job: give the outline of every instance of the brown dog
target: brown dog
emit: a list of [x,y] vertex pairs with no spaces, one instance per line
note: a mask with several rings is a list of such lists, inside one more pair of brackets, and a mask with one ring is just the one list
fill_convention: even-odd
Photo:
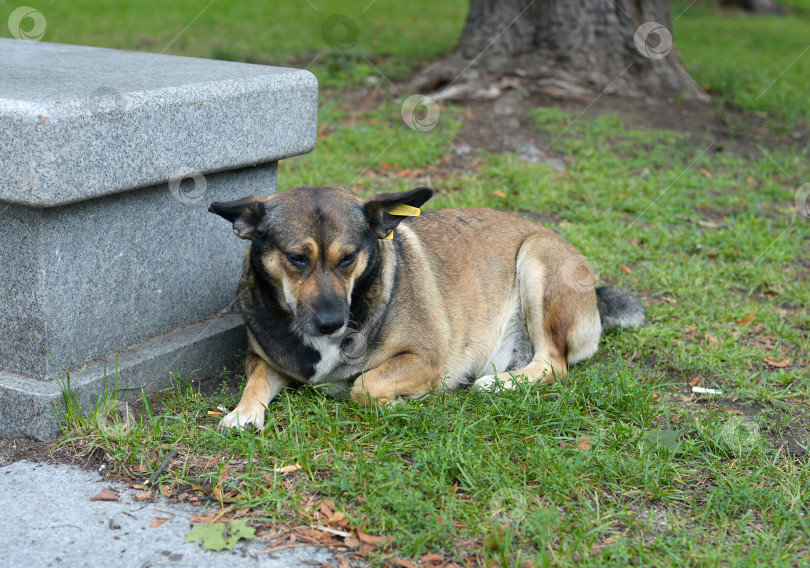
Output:
[[569,365],[593,356],[603,330],[641,325],[646,317],[641,304],[627,293],[611,288],[597,288],[587,263],[577,250],[551,230],[517,216],[488,209],[458,209],[418,212],[434,192],[422,187],[405,193],[379,195],[363,200],[340,188],[326,186],[293,188],[267,198],[253,197],[226,203],[213,202],[209,210],[230,221],[237,236],[251,241],[238,290],[238,303],[247,324],[249,345],[246,363],[247,384],[238,407],[222,420],[225,427],[262,429],[267,405],[283,387],[306,383],[324,387],[335,397],[349,392],[354,401],[387,403],[402,397],[419,398],[443,385],[450,389],[473,382],[479,389],[501,384],[492,373],[501,373],[507,389],[517,377],[546,382],[566,372]]

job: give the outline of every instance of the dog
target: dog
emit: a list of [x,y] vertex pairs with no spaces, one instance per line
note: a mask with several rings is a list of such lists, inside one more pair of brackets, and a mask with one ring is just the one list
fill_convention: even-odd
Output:
[[628,293],[609,287],[596,288],[593,273],[582,255],[554,231],[521,217],[497,210],[472,208],[420,211],[420,207],[432,197],[433,189],[421,187],[406,192],[383,194],[364,199],[336,186],[295,187],[268,197],[254,196],[230,202],[213,202],[208,210],[232,223],[234,234],[249,241],[236,299],[247,326],[246,384],[239,405],[221,421],[226,428],[262,430],[268,404],[284,388],[306,383],[325,389],[327,394],[360,402],[386,404],[401,399],[421,397],[441,387],[452,389],[471,383],[478,389],[513,388],[516,380],[550,382],[566,373],[569,365],[588,359],[596,352],[601,334],[612,329],[639,326],[645,322],[645,308]]

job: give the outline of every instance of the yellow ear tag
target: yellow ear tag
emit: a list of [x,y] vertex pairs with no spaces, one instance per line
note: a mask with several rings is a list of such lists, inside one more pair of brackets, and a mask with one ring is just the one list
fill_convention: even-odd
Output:
[[[398,204],[386,211],[388,214],[398,216],[419,216],[421,212],[419,208],[410,206],[405,204]],[[394,231],[392,229],[385,237],[386,240],[392,240],[394,235]]]
[[410,206],[405,204],[398,204],[386,211],[388,214],[398,216],[419,216],[421,212],[419,208]]

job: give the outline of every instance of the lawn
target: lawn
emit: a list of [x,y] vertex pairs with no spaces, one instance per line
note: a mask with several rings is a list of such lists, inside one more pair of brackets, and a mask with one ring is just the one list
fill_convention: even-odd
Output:
[[[222,518],[249,517],[275,547],[310,540],[335,545],[352,565],[359,557],[375,564],[542,566],[799,566],[810,553],[810,335],[810,237],[810,220],[797,213],[796,190],[810,179],[807,147],[772,143],[777,138],[763,134],[753,158],[708,135],[636,128],[613,112],[590,116],[544,105],[523,118],[551,159],[531,164],[512,152],[461,151],[460,131],[471,116],[468,105],[442,105],[436,127],[424,132],[407,127],[401,119],[401,94],[388,91],[417,64],[450,49],[463,23],[465,2],[431,3],[327,3],[314,1],[270,9],[263,3],[212,3],[166,52],[262,62],[311,62],[322,83],[318,149],[280,165],[279,185],[338,183],[363,195],[429,184],[438,191],[428,207],[489,206],[540,219],[575,245],[599,269],[601,282],[632,291],[649,307],[646,327],[605,336],[595,359],[572,368],[566,381],[507,392],[481,393],[464,390],[379,409],[330,400],[307,388],[282,394],[270,406],[268,425],[261,435],[219,432],[220,407],[233,408],[245,379],[232,369],[214,385],[181,371],[174,387],[122,417],[101,407],[88,418],[70,414],[62,446],[83,454],[108,454],[112,469],[143,482],[172,449],[180,456],[161,478],[162,494],[207,506]],[[809,53],[792,63],[807,43],[808,10],[783,18],[752,18],[691,7],[675,21],[675,36],[689,69],[720,105],[806,131]],[[143,3],[30,3],[48,16],[47,40],[161,51],[207,4],[178,2],[159,15]],[[338,10],[358,23],[356,46],[324,41],[322,23]],[[692,387],[712,388],[721,394],[694,394]],[[309,528],[326,525],[348,537]],[[673,18],[687,6],[674,5]]]

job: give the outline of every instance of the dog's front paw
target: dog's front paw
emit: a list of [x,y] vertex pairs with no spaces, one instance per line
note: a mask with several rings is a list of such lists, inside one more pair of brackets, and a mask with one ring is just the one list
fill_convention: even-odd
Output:
[[472,388],[481,391],[493,391],[499,388],[508,388],[511,383],[511,378],[509,373],[502,373],[499,375],[490,375],[484,376],[478,379],[473,383]]
[[239,405],[235,410],[223,418],[220,422],[220,430],[230,429],[254,431],[260,431],[263,429],[265,417],[265,408],[260,405],[255,405],[251,407]]

